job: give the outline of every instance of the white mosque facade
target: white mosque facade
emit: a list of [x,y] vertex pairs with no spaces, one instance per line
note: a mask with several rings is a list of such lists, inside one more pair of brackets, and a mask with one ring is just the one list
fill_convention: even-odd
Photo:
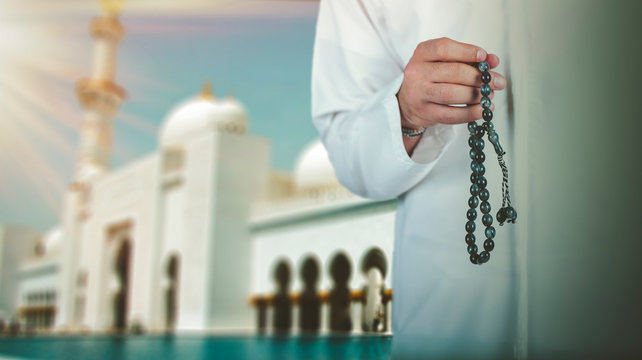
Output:
[[[319,140],[304,148],[291,175],[270,169],[270,141],[248,133],[249,119],[244,107],[233,97],[216,98],[209,88],[173,108],[161,126],[158,151],[117,169],[109,169],[113,117],[126,94],[115,82],[116,50],[124,31],[113,8],[105,13],[92,21],[91,30],[96,42],[93,76],[78,83],[77,94],[85,110],[76,175],[64,198],[64,208],[59,226],[45,234],[10,226],[0,227],[0,314],[8,321],[11,317],[27,328],[67,331],[118,331],[136,324],[152,331],[231,331],[256,329],[277,316],[269,305],[261,315],[258,304],[272,302],[276,292],[275,269],[279,263],[290,267],[287,291],[294,305],[292,327],[295,332],[301,315],[295,306],[306,286],[300,274],[306,260],[315,262],[319,272],[316,288],[322,301],[320,331],[329,329],[327,293],[334,285],[328,270],[337,254],[347,255],[352,270],[347,282],[352,300],[350,314],[356,332],[367,319],[383,315],[365,299],[380,299],[391,284],[384,265],[373,272],[362,266],[366,253],[378,252],[388,263],[391,259],[396,201],[375,202],[353,195],[338,183],[327,155]],[[390,311],[384,315],[389,323]]]

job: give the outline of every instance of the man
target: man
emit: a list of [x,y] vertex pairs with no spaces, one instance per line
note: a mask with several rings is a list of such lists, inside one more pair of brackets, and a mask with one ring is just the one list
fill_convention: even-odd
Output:
[[[504,358],[512,356],[515,344],[516,308],[514,245],[507,241],[506,229],[497,227],[496,246],[488,263],[481,266],[470,264],[464,240],[470,171],[467,122],[482,118],[479,102],[480,73],[470,64],[487,60],[493,69],[491,86],[497,106],[494,123],[499,134],[505,134],[506,106],[500,93],[506,86],[506,79],[497,72],[505,41],[501,1],[359,0],[321,0],[313,62],[312,97],[313,120],[342,184],[356,194],[373,199],[398,198],[393,263],[393,358],[455,357],[478,358]],[[498,165],[492,165],[494,152],[487,148],[486,174],[494,215],[499,208],[501,175]],[[425,128],[422,136],[411,136]],[[485,49],[491,49],[501,56],[491,54]]]

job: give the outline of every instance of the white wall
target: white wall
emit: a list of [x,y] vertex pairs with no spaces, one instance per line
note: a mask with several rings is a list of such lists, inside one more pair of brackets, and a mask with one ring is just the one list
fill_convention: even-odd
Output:
[[328,213],[321,213],[301,219],[295,215],[263,228],[259,227],[253,233],[252,266],[252,294],[274,292],[273,267],[278,259],[285,256],[293,266],[292,291],[302,291],[302,284],[299,273],[300,266],[308,254],[314,254],[319,258],[321,267],[319,290],[330,290],[332,283],[328,268],[333,255],[338,251],[343,251],[350,257],[352,264],[352,273],[350,284],[351,289],[361,289],[365,282],[360,269],[362,257],[372,247],[378,247],[385,253],[388,264],[388,273],[385,280],[386,287],[391,287],[392,254],[394,239],[395,203],[388,202],[380,203],[371,202],[366,205],[357,205],[354,209],[332,210]]
[[208,279],[206,296],[207,308],[207,327],[214,329],[248,329],[251,325],[251,308],[248,301],[250,292],[251,249],[248,222],[251,204],[259,195],[266,183],[269,169],[269,144],[267,140],[249,135],[240,135],[221,133],[216,138],[216,157],[217,169],[213,183],[214,191],[210,200],[212,208],[209,249],[207,254],[210,259],[209,267],[205,271]]
[[0,312],[6,322],[13,315],[18,304],[18,294],[19,279],[18,275],[19,265],[25,258],[32,255],[40,235],[39,233],[33,230],[16,226],[0,225]]

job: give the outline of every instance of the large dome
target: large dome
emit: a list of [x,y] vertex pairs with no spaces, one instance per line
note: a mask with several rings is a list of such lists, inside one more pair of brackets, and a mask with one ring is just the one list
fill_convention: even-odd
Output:
[[324,145],[318,140],[310,144],[303,150],[296,163],[294,173],[296,188],[300,190],[305,189],[330,187],[339,185],[338,181]]
[[244,108],[237,100],[232,97],[226,97],[222,99],[214,98],[209,87],[205,86],[202,93],[179,104],[170,111],[162,127],[160,134],[160,139],[162,144],[168,144],[180,142],[194,135],[215,131],[221,131],[241,134],[245,133],[248,123],[248,118],[247,113]]

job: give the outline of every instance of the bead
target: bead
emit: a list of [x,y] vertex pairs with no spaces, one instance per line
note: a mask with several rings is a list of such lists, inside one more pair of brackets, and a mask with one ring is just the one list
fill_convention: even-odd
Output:
[[478,262],[481,264],[488,262],[488,261],[490,258],[490,253],[486,251],[482,251],[479,255],[479,257]]
[[482,97],[480,104],[484,109],[489,109],[491,106],[491,100],[486,96]]
[[477,123],[474,121],[470,122],[469,122],[467,126],[469,131],[471,135],[475,133],[474,132],[477,126]]
[[491,121],[493,118],[493,113],[491,109],[489,107],[488,109],[484,109],[482,113],[482,116],[485,121]]
[[489,72],[487,71],[483,71],[481,75],[481,80],[483,83],[488,84],[490,82],[491,78],[491,76]]
[[479,199],[482,201],[487,201],[489,198],[489,191],[486,189],[481,189],[479,193]]
[[517,215],[516,211],[515,210],[512,206],[508,206],[505,211],[506,215],[506,221],[509,223],[514,223],[516,219]]
[[478,255],[476,254],[471,254],[469,258],[471,262],[471,263],[475,264],[479,264],[477,263],[478,259]]
[[472,221],[468,221],[465,226],[466,230],[468,233],[472,233],[474,232],[476,227],[475,222]]
[[471,173],[470,179],[472,183],[476,183],[478,178],[478,176],[477,175],[473,173],[472,175]]
[[474,150],[476,149],[470,149],[469,154],[469,155],[472,160],[474,160],[477,154],[478,153]]
[[476,208],[478,204],[478,200],[477,197],[473,196],[471,196],[468,201],[468,204],[470,208]]
[[490,68],[488,62],[484,61],[480,62],[477,65],[478,70],[483,71],[481,72],[488,71]]
[[491,251],[494,249],[494,241],[491,239],[486,239],[483,245],[485,250],[490,252]]
[[478,248],[477,245],[473,244],[469,245],[468,244],[467,250],[469,254],[477,253],[478,252]]
[[485,154],[482,152],[477,153],[476,151],[474,158],[475,161],[481,164],[482,163],[485,161]]
[[467,210],[467,216],[468,220],[472,221],[476,220],[477,214],[476,210],[472,208],[471,208]]
[[[480,175],[480,176],[485,174],[485,166],[482,164],[481,164],[474,162],[476,165],[472,172],[474,172],[478,175]],[[472,165],[471,166],[472,168]]]
[[480,86],[480,91],[483,96],[489,96],[491,92],[491,88],[490,85],[486,84],[482,84],[481,88]]
[[478,174],[480,164],[473,160],[470,164],[470,169],[471,169],[473,173]]
[[474,244],[476,240],[475,235],[471,233],[467,233],[465,239],[466,243],[469,245]]
[[496,232],[494,228],[495,227],[489,226],[491,227],[487,227],[485,231],[485,234],[488,239],[493,239],[495,236]]
[[491,206],[489,202],[485,201],[483,201],[480,206],[480,210],[481,210],[483,214],[488,214],[491,210]]
[[485,131],[483,127],[481,126],[477,126],[475,130],[475,132],[474,136],[478,138],[482,138],[485,133]]
[[480,188],[481,189],[482,189],[486,188],[487,184],[487,180],[482,176],[478,176],[476,183]]
[[496,218],[500,225],[504,225],[503,224],[506,219],[506,217],[505,208],[503,207],[499,209],[497,213]]
[[480,189],[478,185],[474,183],[473,183],[470,188],[470,191],[471,195],[476,196],[479,194]]
[[478,150],[483,150],[484,148],[484,140],[480,138],[478,138],[474,140],[474,147]]
[[483,122],[485,123],[481,126],[484,126],[486,131],[490,133],[490,132],[494,131],[494,124],[490,121],[486,121],[488,122]]
[[468,143],[471,148],[475,147],[476,140],[473,136],[469,137]]
[[489,226],[492,225],[493,221],[493,219],[492,215],[488,214],[484,214],[482,218],[482,222],[485,226]]

